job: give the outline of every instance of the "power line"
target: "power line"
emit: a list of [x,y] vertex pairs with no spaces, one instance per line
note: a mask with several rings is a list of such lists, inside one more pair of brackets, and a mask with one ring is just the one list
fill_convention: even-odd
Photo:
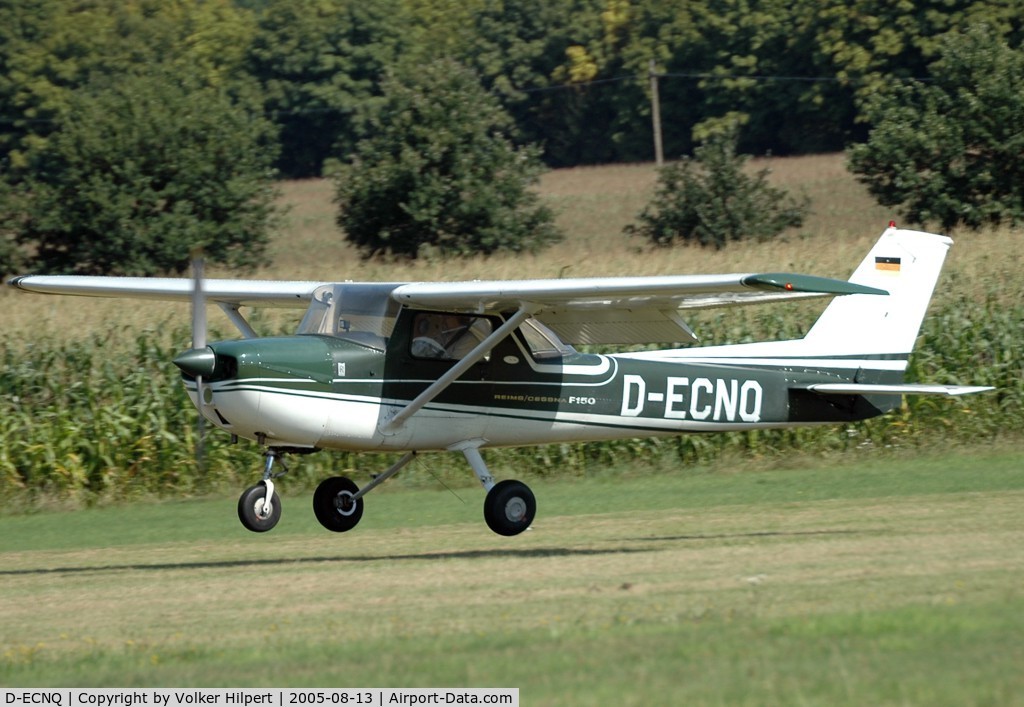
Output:
[[[675,78],[701,80],[745,80],[763,82],[829,83],[849,85],[867,84],[869,77],[845,78],[833,76],[799,76],[787,75],[722,73],[703,71],[669,71],[665,72],[652,72],[643,75],[627,74],[584,81],[515,89],[521,94],[531,94],[575,90],[595,86],[625,82],[645,82],[653,78]],[[310,115],[325,115],[350,112],[349,109],[326,107],[290,109],[288,110],[275,109],[265,111],[262,115],[272,120],[280,117]],[[0,116],[0,125],[45,125],[59,122],[59,118],[32,118],[21,116]],[[902,77],[886,76],[883,81],[901,83],[935,81],[930,77]]]
[[[825,83],[864,84],[869,81],[870,77],[844,78],[833,76],[803,76],[781,75],[765,75],[723,74],[707,72],[666,72],[658,74],[659,77],[670,77],[731,80],[736,79],[746,79],[758,81]],[[884,81],[901,82],[929,82],[934,79],[927,77],[902,77],[886,76]]]
[[[836,76],[801,76],[787,75],[722,73],[703,71],[671,71],[667,72],[654,72],[642,75],[631,74],[549,86],[517,89],[522,93],[551,92],[604,84],[631,81],[646,81],[652,76],[656,78],[682,78],[704,80],[739,80],[743,79],[756,81],[769,82],[835,83],[851,85],[866,84],[872,79],[868,77],[845,78]],[[915,82],[930,82],[935,79],[928,77],[905,77],[885,76],[884,80],[888,82],[906,83]]]

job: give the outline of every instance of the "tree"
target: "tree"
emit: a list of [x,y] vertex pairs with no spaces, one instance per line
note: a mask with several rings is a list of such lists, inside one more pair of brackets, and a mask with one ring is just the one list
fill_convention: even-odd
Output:
[[777,235],[787,228],[801,225],[809,209],[809,200],[793,200],[781,189],[770,186],[767,181],[769,170],[765,168],[752,176],[743,170],[748,158],[736,154],[737,129],[733,127],[712,135],[696,149],[694,158],[685,158],[660,170],[656,194],[639,216],[641,226],[629,225],[625,231],[645,236],[658,245],[669,246],[679,241],[692,242],[721,248],[731,241],[749,238],[763,240]]
[[510,138],[512,122],[493,96],[483,90],[473,72],[451,61],[440,60],[400,78],[390,78],[384,84],[385,104],[368,137],[358,143],[354,156],[335,171],[336,195],[340,209],[338,221],[349,239],[367,254],[382,252],[414,257],[430,250],[446,255],[534,250],[560,239],[551,210],[540,204],[538,195],[530,189],[542,170],[537,149],[515,147]]
[[29,155],[27,174],[13,197],[0,204],[5,223],[16,232],[18,241],[35,254],[36,267],[43,270],[130,275],[182,272],[188,267],[190,250],[199,244],[210,259],[244,267],[261,262],[273,220],[275,190],[270,167],[276,150],[270,123],[233,103],[217,89],[190,86],[186,77],[158,72],[150,77],[125,77],[74,93],[67,116],[42,146]]
[[0,179],[0,278],[18,271],[22,269],[24,262],[24,256],[17,244],[17,214],[19,210],[16,204],[21,195],[16,187]]
[[200,3],[189,0],[91,0],[87,2],[65,2],[61,0],[34,0],[30,2],[0,2],[0,167],[10,177],[26,167],[27,152],[42,145],[68,112],[72,95],[98,77],[134,75],[153,65],[172,66],[200,85],[214,86],[240,94],[246,91],[252,80],[242,73],[244,48],[250,45],[255,23],[250,12],[240,8],[231,0],[210,0]]
[[521,0],[515,3],[487,0],[472,15],[473,41],[466,48],[460,60],[477,72],[484,86],[496,95],[516,122],[522,142],[543,146],[545,163],[551,166],[612,160],[616,155],[612,126],[621,113],[599,100],[603,96],[615,95],[618,91],[593,92],[585,84],[596,77],[599,68],[582,45],[599,41],[602,29],[600,18],[604,0],[575,0],[571,3],[542,0]]
[[262,85],[266,110],[280,127],[282,147],[278,167],[284,175],[291,177],[320,176],[324,160],[336,149],[346,152],[352,149],[380,102],[380,82],[386,68],[396,61],[402,41],[400,6],[395,0],[369,2],[324,0],[273,0],[261,11],[258,32],[249,50],[249,69]]
[[866,142],[849,150],[850,168],[882,205],[901,206],[904,217],[914,223],[938,222],[945,230],[960,224],[974,228],[1003,221],[1016,222],[1024,221],[1024,131],[1024,54],[992,34],[986,26],[975,26],[965,33],[949,35],[938,60],[931,67],[932,81],[893,87],[879,99],[872,112],[873,127]]

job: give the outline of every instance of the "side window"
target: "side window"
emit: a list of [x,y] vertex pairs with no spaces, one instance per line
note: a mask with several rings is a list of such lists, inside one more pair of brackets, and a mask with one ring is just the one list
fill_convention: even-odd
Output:
[[575,350],[570,346],[562,342],[553,331],[536,319],[531,318],[524,322],[519,330],[531,354],[535,360],[553,359],[560,358],[573,354]]
[[441,360],[459,360],[471,351],[493,331],[492,323],[488,318],[461,314],[421,312],[414,315],[411,342],[411,354],[417,358]]

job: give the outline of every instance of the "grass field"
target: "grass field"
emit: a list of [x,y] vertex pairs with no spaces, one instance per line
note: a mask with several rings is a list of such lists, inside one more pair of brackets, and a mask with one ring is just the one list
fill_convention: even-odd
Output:
[[703,471],[534,483],[541,509],[533,530],[511,540],[493,535],[481,523],[479,490],[419,490],[383,491],[369,497],[363,524],[349,535],[332,536],[315,525],[306,497],[286,497],[283,523],[268,535],[252,536],[236,523],[232,498],[0,517],[0,682],[6,685],[297,686],[519,686],[523,704],[930,704],[1024,704],[1024,523],[1024,452],[1005,449],[967,456],[849,462],[845,466],[734,473]]

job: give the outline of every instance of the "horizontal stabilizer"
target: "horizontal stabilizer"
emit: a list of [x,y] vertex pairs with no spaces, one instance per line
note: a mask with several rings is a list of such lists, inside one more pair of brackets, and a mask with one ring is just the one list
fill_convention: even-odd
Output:
[[933,395],[956,396],[978,393],[993,390],[992,386],[968,386],[946,385],[916,384],[896,384],[892,385],[878,384],[829,383],[801,386],[791,386],[821,394],[852,395]]

